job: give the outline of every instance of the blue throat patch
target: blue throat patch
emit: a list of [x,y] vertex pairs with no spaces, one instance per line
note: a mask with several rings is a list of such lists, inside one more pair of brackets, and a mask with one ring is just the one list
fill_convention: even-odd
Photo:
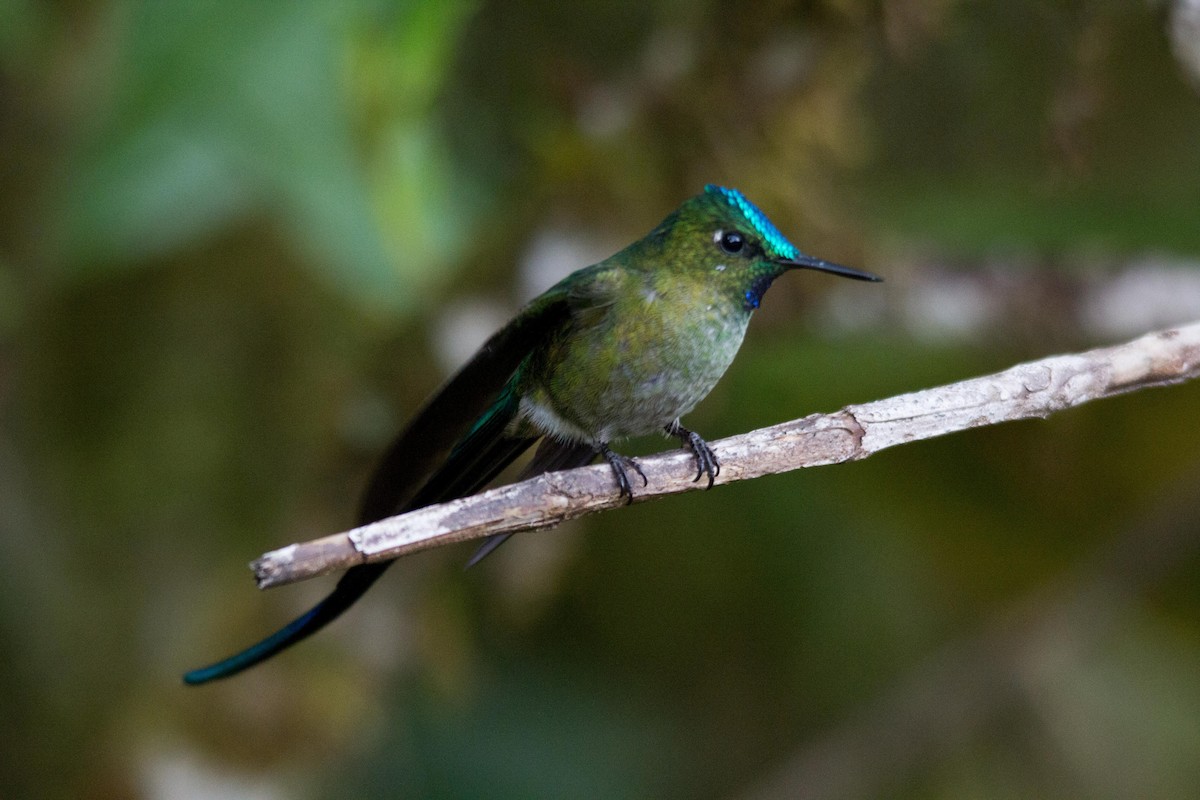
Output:
[[744,216],[772,250],[781,258],[793,259],[800,255],[800,251],[786,239],[763,212],[754,205],[738,190],[723,187],[708,183],[704,189],[707,193],[721,196]]

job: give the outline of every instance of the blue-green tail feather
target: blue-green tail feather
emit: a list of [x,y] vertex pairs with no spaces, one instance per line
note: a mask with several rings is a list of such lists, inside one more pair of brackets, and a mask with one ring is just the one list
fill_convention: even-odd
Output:
[[[454,447],[446,461],[417,491],[403,490],[411,498],[389,511],[380,498],[384,496],[377,485],[368,490],[368,503],[363,513],[364,523],[396,513],[467,495],[479,490],[533,443],[536,439],[507,437],[503,433],[518,409],[518,398],[508,389],[471,425],[463,439]],[[382,562],[357,566],[347,571],[330,594],[314,607],[278,631],[254,645],[214,664],[185,673],[185,684],[197,685],[232,676],[268,659],[314,634],[338,617],[358,600],[392,562]],[[384,462],[404,457],[403,453],[391,452]]]
[[340,615],[360,598],[386,569],[390,562],[355,566],[344,575],[330,594],[314,607],[275,633],[254,645],[228,658],[208,666],[187,672],[182,679],[187,685],[198,685],[234,675],[266,660],[317,632]]

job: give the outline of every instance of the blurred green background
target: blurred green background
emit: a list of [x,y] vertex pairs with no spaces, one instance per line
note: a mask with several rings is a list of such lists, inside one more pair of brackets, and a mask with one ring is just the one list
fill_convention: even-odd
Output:
[[857,464],[796,472],[609,513],[517,540],[466,574],[467,545],[403,560],[355,610],[319,636],[265,666],[216,687],[184,689],[179,674],[265,635],[325,593],[327,581],[256,593],[244,564],[264,550],[347,528],[373,461],[428,392],[520,304],[560,276],[636,240],[707,181],[740,187],[804,250],[886,275],[880,288],[797,273],[772,289],[730,374],[688,422],[711,439],[1200,318],[1200,99],[1171,47],[1169,6],[1123,0],[815,0],[811,2],[335,2],[3,2],[0,17],[0,798],[359,798],[1192,797],[1200,780],[1200,384],[1142,392],[1051,417],[897,448]]

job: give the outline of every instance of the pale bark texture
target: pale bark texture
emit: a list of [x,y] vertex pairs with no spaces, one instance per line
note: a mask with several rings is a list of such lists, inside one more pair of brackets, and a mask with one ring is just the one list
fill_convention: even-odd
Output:
[[[810,416],[710,443],[721,464],[718,485],[782,472],[861,459],[888,447],[1000,422],[1043,417],[1083,403],[1139,389],[1173,384],[1200,376],[1200,322],[1141,336],[1124,344],[1031,361],[994,374]],[[260,589],[287,584],[368,562],[386,560],[447,544],[489,536],[551,527],[572,518],[623,505],[609,465],[603,464],[540,476],[468,497],[419,509],[346,532],[268,552],[251,565]],[[635,502],[704,488],[708,481],[697,482],[693,455],[680,450],[638,459],[649,481],[644,487],[635,481]]]

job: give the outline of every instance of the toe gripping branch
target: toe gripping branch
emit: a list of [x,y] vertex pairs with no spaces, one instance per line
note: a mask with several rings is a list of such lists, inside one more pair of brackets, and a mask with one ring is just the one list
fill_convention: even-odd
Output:
[[632,468],[641,478],[644,486],[648,485],[648,480],[644,472],[635,459],[615,453],[605,441],[597,447],[598,452],[603,456],[612,469],[618,485],[620,496],[626,498],[626,505],[631,504],[633,500],[633,492],[627,470]]
[[664,427],[668,435],[680,438],[685,446],[692,451],[696,459],[698,472],[692,482],[698,482],[702,476],[707,475],[708,479],[707,488],[712,488],[716,477],[720,472],[720,464],[714,452],[704,439],[696,433],[682,426],[676,421]]
[[[715,453],[703,438],[696,433],[675,422],[665,426],[666,434],[679,438],[694,455],[697,463],[697,473],[692,482],[698,481],[707,474],[708,480],[707,488],[711,488],[720,472],[720,464]],[[636,472],[641,478],[644,486],[648,485],[648,479],[641,467],[635,459],[617,453],[610,448],[607,442],[602,442],[596,448],[598,453],[603,456],[612,469],[619,488],[620,495],[626,499],[626,505],[633,502],[633,491],[629,476],[629,470]]]

